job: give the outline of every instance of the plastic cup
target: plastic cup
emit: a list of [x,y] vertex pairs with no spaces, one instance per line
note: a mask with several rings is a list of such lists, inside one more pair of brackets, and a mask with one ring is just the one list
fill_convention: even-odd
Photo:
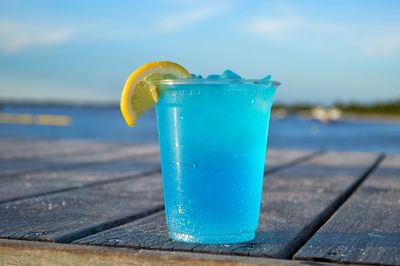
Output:
[[227,80],[204,80],[188,79],[186,80],[163,80],[159,82],[160,99],[156,106],[161,157],[162,174],[166,219],[170,237],[178,241],[207,244],[224,244],[244,242],[253,239],[257,228],[260,210],[268,129],[271,107],[278,82],[259,82],[252,80],[231,81]]

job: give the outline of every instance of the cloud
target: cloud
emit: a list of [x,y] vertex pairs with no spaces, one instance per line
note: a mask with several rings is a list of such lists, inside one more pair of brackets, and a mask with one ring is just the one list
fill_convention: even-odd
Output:
[[158,27],[160,31],[167,32],[174,32],[182,30],[202,21],[204,21],[211,17],[218,15],[224,12],[228,9],[228,5],[208,5],[204,4],[204,6],[200,7],[193,7],[181,13],[174,14],[159,21]]
[[75,35],[76,31],[69,28],[56,28],[24,22],[6,21],[0,21],[0,52],[12,54],[22,50],[34,47],[39,47],[55,45],[67,42]]
[[302,27],[305,23],[303,18],[298,17],[288,17],[284,18],[257,18],[252,20],[245,25],[245,29],[249,32],[260,36],[275,40],[279,40],[283,39],[292,32],[297,30]]
[[[260,17],[249,20],[243,24],[243,29],[247,32],[262,38],[266,38],[272,41],[280,42],[284,41],[286,42],[302,44],[309,47],[311,42],[313,47],[319,46],[323,49],[335,46],[345,49],[353,50],[355,54],[370,57],[388,57],[395,56],[400,53],[400,25],[390,24],[371,25],[362,23],[337,21],[333,21],[321,19],[317,20],[308,19],[294,15],[281,18],[276,18]],[[292,36],[296,36],[295,41]]]
[[385,57],[392,56],[400,52],[400,29],[399,32],[395,33],[379,35],[369,36],[363,45],[363,51],[368,55],[374,57]]

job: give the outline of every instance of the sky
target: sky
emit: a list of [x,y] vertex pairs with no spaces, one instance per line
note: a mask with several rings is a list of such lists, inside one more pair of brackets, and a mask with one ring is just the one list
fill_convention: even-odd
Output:
[[170,0],[138,1],[106,1],[38,0],[34,1],[2,0],[0,4],[0,99],[47,100],[90,102],[118,102],[125,80],[134,69],[147,62],[165,60],[177,62],[193,73],[205,75],[230,69],[246,78],[261,78],[271,73],[273,79],[283,82],[276,95],[277,101],[287,103],[303,102],[329,104],[338,101],[353,101],[368,102],[400,99],[400,0],[355,0],[237,1],[230,0],[212,1]]

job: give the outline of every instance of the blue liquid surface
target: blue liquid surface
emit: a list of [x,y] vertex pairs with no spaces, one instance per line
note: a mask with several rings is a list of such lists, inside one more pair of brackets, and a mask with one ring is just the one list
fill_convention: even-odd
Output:
[[251,240],[258,225],[269,119],[271,106],[275,88],[257,84],[227,83],[229,84],[186,84],[164,85],[157,107],[157,113],[162,169],[164,195],[167,223],[171,238],[182,241],[200,243],[235,243]]

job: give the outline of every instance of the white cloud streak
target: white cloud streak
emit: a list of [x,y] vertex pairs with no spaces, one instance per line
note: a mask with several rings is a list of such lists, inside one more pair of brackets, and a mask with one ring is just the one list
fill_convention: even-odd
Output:
[[[284,41],[288,43],[299,42],[306,40],[315,44],[321,43],[326,47],[339,43],[349,49],[355,49],[364,56],[373,57],[391,57],[400,54],[400,25],[377,25],[373,26],[353,23],[336,22],[320,20],[317,21],[304,18],[300,16],[290,16],[279,18],[267,18],[261,17],[255,18],[244,23],[244,31],[272,41],[280,42]],[[291,36],[296,36],[294,40]]]
[[205,5],[202,7],[194,7],[188,10],[184,11],[180,13],[174,14],[159,21],[158,25],[158,29],[163,32],[175,32],[183,30],[203,21],[227,11],[228,7],[227,5],[214,5],[209,6]]
[[389,57],[400,53],[400,29],[398,32],[394,32],[390,34],[378,34],[374,36],[369,36],[366,41],[363,45],[363,51],[368,55],[374,57]]
[[300,28],[304,25],[304,20],[299,17],[288,17],[284,18],[257,18],[252,20],[245,26],[249,32],[274,40],[280,40],[284,39],[287,35],[296,30]]
[[55,45],[67,42],[75,35],[76,31],[70,28],[55,28],[31,23],[10,21],[0,21],[0,52],[9,54],[13,54],[25,49],[28,49],[34,47],[39,47]]

